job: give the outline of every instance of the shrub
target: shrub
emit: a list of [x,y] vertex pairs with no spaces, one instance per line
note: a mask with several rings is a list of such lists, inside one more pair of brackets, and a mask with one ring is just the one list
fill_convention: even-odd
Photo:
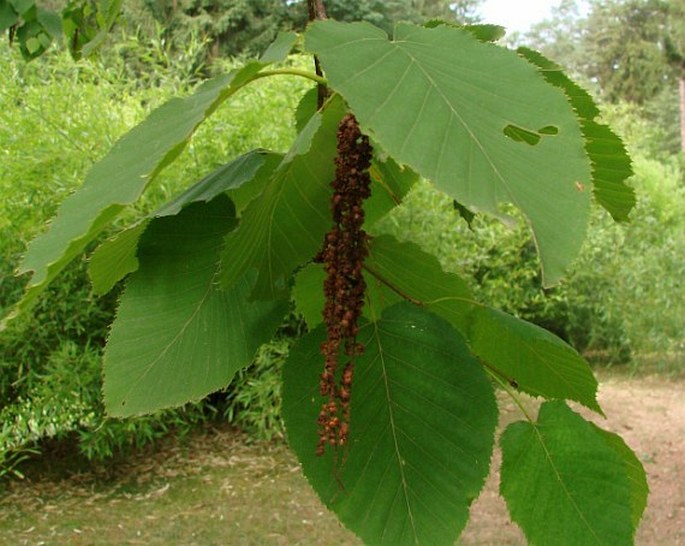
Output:
[[[28,241],[41,230],[60,202],[83,178],[86,171],[120,135],[171,94],[190,90],[184,79],[192,70],[165,56],[166,51],[130,40],[118,44],[125,57],[116,56],[117,47],[102,60],[73,62],[66,53],[56,52],[26,65],[6,47],[0,50],[0,78],[4,82],[0,102],[0,139],[5,145],[0,152],[0,311],[19,299],[25,280],[11,275]],[[131,447],[139,447],[173,430],[182,434],[201,421],[223,415],[207,401],[137,419],[107,420],[101,402],[101,355],[118,297],[118,290],[98,299],[91,292],[85,261],[77,261],[54,283],[30,313],[15,321],[0,337],[0,468],[8,472],[27,449],[34,449],[42,438],[77,437],[81,451],[89,458],[101,459]],[[213,134],[221,138],[205,138],[201,150],[191,146],[173,169],[163,174],[144,200],[119,223],[130,222],[181,190],[188,181],[197,179],[230,157],[265,142],[274,149],[284,148],[293,131],[287,123],[275,125],[259,114],[260,107],[290,112],[304,86],[298,81],[282,80],[258,85],[215,116],[202,129],[206,137]],[[238,397],[228,390],[228,402],[216,401],[228,418],[262,436],[273,436],[279,429],[277,413],[241,413],[247,398],[259,398],[266,409],[275,399],[265,386],[272,380],[251,371],[236,380],[247,384]],[[137,81],[127,77],[127,64],[132,58],[143,59],[157,78]],[[269,369],[280,357],[281,347],[261,349],[254,370]],[[183,58],[192,61],[190,53]]]

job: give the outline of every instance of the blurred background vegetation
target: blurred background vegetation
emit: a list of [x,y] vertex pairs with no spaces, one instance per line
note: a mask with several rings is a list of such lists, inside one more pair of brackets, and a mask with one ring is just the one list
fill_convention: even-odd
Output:
[[[511,209],[507,223],[478,215],[468,226],[449,199],[422,183],[377,229],[416,242],[439,257],[445,269],[463,274],[481,300],[552,330],[598,365],[620,365],[629,370],[681,374],[685,368],[685,178],[680,136],[678,84],[685,73],[682,54],[685,17],[672,15],[681,2],[635,0],[594,2],[584,15],[573,0],[564,0],[551,18],[534,26],[528,34],[507,37],[506,45],[533,45],[564,66],[600,100],[604,117],[624,139],[633,156],[638,204],[629,225],[617,225],[601,210],[595,210],[587,244],[562,285],[543,291],[535,248],[523,220]],[[83,180],[86,172],[122,134],[170,96],[187,94],[202,80],[262,51],[280,29],[301,29],[306,21],[304,2],[279,0],[128,0],[97,56],[75,62],[64,47],[54,46],[30,64],[23,61],[17,45],[0,47],[0,250],[0,315],[18,300],[26,280],[12,275],[28,242],[43,229],[61,201]],[[83,259],[73,264],[53,285],[34,310],[0,333],[0,474],[15,472],[22,457],[61,442],[74,442],[85,457],[105,460],[159,439],[171,431],[182,436],[207,420],[228,420],[259,438],[281,437],[279,372],[290,345],[303,327],[297,317],[287,317],[276,340],[260,349],[251,368],[239,373],[230,386],[199,403],[133,420],[107,420],[101,402],[101,355],[121,286],[102,299],[92,296]],[[285,151],[294,135],[292,113],[308,84],[286,78],[260,82],[235,97],[204,125],[179,162],[163,173],[141,203],[118,221],[121,228],[237,154],[259,146]],[[390,30],[395,20],[420,21],[436,17],[477,22],[479,1],[327,0],[329,15],[341,20],[366,20]],[[46,7],[61,10],[65,2],[50,1]],[[297,58],[287,62],[303,64],[309,60]]]

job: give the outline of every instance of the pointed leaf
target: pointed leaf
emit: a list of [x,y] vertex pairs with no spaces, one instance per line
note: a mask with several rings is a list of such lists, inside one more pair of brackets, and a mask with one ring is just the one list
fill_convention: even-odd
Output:
[[260,58],[260,62],[267,64],[279,62],[285,59],[289,54],[294,46],[297,39],[297,33],[290,31],[282,31],[277,34],[276,38],[269,46]]
[[621,139],[613,132],[609,126],[588,120],[583,125],[583,131],[587,141],[586,148],[593,162],[593,191],[597,202],[611,214],[615,221],[629,221],[629,214],[636,204],[635,190],[624,182],[634,174],[630,158]]
[[138,242],[149,224],[149,218],[133,225],[100,244],[96,249],[90,259],[88,267],[88,274],[91,281],[93,292],[98,295],[106,294],[122,279],[127,275],[136,271],[140,265],[137,256]]
[[296,131],[300,134],[317,110],[318,94],[318,87],[314,87],[310,89],[303,95],[298,104],[295,111],[295,121]]
[[[372,241],[367,266],[367,285],[378,292],[369,296],[370,305],[380,309],[400,299],[399,293],[425,306],[430,310],[446,319],[466,337],[472,352],[485,362],[493,371],[525,392],[537,396],[575,400],[600,413],[601,409],[596,400],[597,382],[587,362],[568,344],[540,327],[483,305],[474,300],[464,281],[454,274],[444,272],[436,259],[411,243],[401,243],[389,236],[380,236]],[[305,300],[302,291],[296,301],[306,301],[309,316],[315,316],[313,299]]]
[[444,272],[435,257],[423,251],[414,243],[400,242],[390,235],[383,235],[373,239],[369,249],[369,256],[366,263],[366,268],[369,273],[366,277],[367,285],[381,291],[380,295],[381,301],[370,302],[381,309],[405,298],[425,306],[448,321],[464,335],[469,331],[470,321],[469,315],[478,304],[474,299],[466,283],[457,275]]
[[287,309],[285,302],[248,302],[251,280],[243,277],[228,291],[221,290],[214,282],[219,253],[226,232],[236,224],[230,199],[222,195],[209,203],[199,202],[186,207],[177,215],[152,220],[141,241],[138,253],[140,268],[131,277],[122,298],[116,319],[113,324],[104,360],[105,377],[104,392],[106,409],[112,416],[126,416],[144,413],[198,399],[227,385],[236,371],[250,363],[257,348],[273,335]]
[[581,121],[581,126],[586,142],[585,148],[593,164],[593,191],[598,203],[608,211],[616,221],[628,221],[628,215],[636,204],[635,191],[624,183],[633,174],[630,158],[620,138],[606,125],[592,121],[599,115],[599,111],[590,95],[567,77],[559,66],[536,51],[523,47],[518,49],[518,53],[539,68],[544,78],[550,83],[563,89],[570,103],[576,111]]
[[[562,90],[546,82],[535,67],[511,51],[480,41],[466,30],[442,25],[432,29],[403,24],[396,25],[394,40],[389,40],[384,32],[366,23],[345,24],[332,21],[318,21],[306,31],[306,48],[319,56],[331,87],[343,95],[360,122],[362,130],[379,142],[395,160],[410,167],[466,206],[497,213],[500,203],[511,202],[521,209],[529,219],[541,255],[545,285],[556,283],[579,250],[584,237],[589,216],[589,192],[578,191],[578,183],[590,184],[591,169],[577,117]],[[532,131],[545,127],[556,126],[559,134],[545,137],[535,146],[515,141],[505,135],[504,130],[509,124]]]
[[649,488],[645,471],[643,466],[638,458],[619,435],[602,429],[593,424],[595,430],[599,432],[607,443],[619,456],[623,461],[626,467],[631,489],[631,511],[633,527],[637,529],[647,504]]
[[540,545],[631,545],[634,530],[631,521],[631,488],[623,460],[596,429],[562,402],[546,402],[542,406],[536,423],[518,422],[508,426],[501,438],[502,456],[500,491],[506,501],[511,517],[522,529],[531,544]]
[[501,376],[521,390],[534,396],[575,400],[602,415],[602,411],[596,399],[597,382],[588,363],[572,348],[562,340],[546,330],[528,322],[488,307],[481,307],[473,313],[469,336],[470,345],[474,353],[485,361]]
[[301,133],[259,197],[251,202],[244,212],[239,228],[227,236],[225,249],[222,255],[221,282],[224,287],[228,288],[252,268],[257,268],[259,273],[253,296],[259,299],[272,298],[284,293],[287,279],[299,265],[311,259],[322,245],[324,234],[332,226],[328,211],[331,192],[330,183],[333,179],[335,170],[336,140],[337,126],[345,111],[343,101],[335,99],[321,111],[315,114]]
[[197,127],[225,100],[252,80],[266,64],[253,62],[240,69],[217,77],[201,85],[192,96],[184,98],[174,98],[152,112],[149,117],[121,138],[107,155],[91,168],[82,187],[63,202],[48,231],[32,241],[18,270],[18,274],[34,272],[23,297],[3,324],[31,305],[51,280],[99,234],[124,208],[137,200],[151,180],[165,167],[175,160],[185,147]]
[[193,202],[209,202],[221,193],[228,192],[238,211],[242,211],[249,201],[261,192],[268,177],[281,159],[282,155],[261,150],[255,150],[241,156],[229,163],[220,167],[144,219],[117,234],[100,245],[92,255],[89,265],[89,274],[95,294],[106,294],[120,280],[137,269],[138,263],[136,256],[138,241],[151,219],[178,214],[182,208]]
[[369,544],[408,545],[452,545],[465,525],[470,503],[478,496],[488,472],[497,413],[492,387],[459,335],[443,320],[411,304],[402,303],[386,310],[380,321],[362,326],[358,339],[366,345],[366,352],[356,361],[351,402],[350,441],[348,450],[337,455],[330,450],[322,457],[316,457],[317,431],[316,421],[322,401],[319,391],[319,377],[322,364],[318,346],[325,335],[322,327],[305,337],[292,352],[284,367],[283,412],[290,443],[302,463],[306,476],[325,504],[335,512],[342,522]]

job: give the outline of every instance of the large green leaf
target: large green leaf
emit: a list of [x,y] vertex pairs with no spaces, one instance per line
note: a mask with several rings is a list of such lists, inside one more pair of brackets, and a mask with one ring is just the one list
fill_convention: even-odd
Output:
[[[596,400],[597,382],[589,366],[582,357],[565,342],[543,329],[525,321],[483,305],[474,300],[463,280],[454,274],[444,272],[436,259],[411,243],[401,243],[388,235],[374,238],[370,247],[370,254],[367,264],[367,284],[377,291],[370,296],[372,306],[384,306],[398,300],[400,294],[421,304],[447,320],[466,337],[473,353],[485,362],[491,370],[523,391],[536,396],[574,400],[602,413]],[[308,316],[314,316],[313,302],[306,302]]]
[[[34,272],[24,295],[0,326],[30,306],[51,280],[99,234],[124,208],[137,200],[151,180],[180,154],[196,129],[223,101],[254,79],[258,73],[268,63],[254,61],[242,68],[217,77],[203,84],[189,97],[172,99],[152,112],[149,117],[121,138],[107,155],[90,170],[82,187],[63,202],[48,231],[32,241],[18,270],[18,274]],[[280,44],[277,50],[284,51]]]
[[473,352],[490,365],[502,377],[521,390],[531,395],[565,399],[578,401],[598,413],[602,411],[596,399],[598,383],[586,361],[564,341],[546,330],[528,322],[489,307],[479,307],[471,317],[472,321],[469,333],[469,341]]
[[564,90],[570,103],[581,118],[581,127],[586,140],[586,150],[592,162],[593,168],[593,191],[598,203],[608,211],[616,221],[628,221],[628,215],[636,204],[635,191],[624,183],[633,173],[630,158],[620,138],[606,125],[593,121],[599,115],[599,111],[590,95],[566,76],[560,66],[548,59],[538,52],[521,46],[517,52],[538,67],[546,80]]
[[407,165],[467,206],[497,213],[500,202],[512,202],[528,216],[541,255],[545,285],[556,282],[577,253],[584,238],[589,215],[590,192],[583,189],[591,182],[591,166],[577,116],[562,90],[546,82],[537,68],[513,52],[479,40],[466,30],[447,26],[429,29],[398,23],[391,41],[383,31],[366,23],[347,24],[322,20],[311,25],[306,33],[306,48],[319,56],[330,86],[343,95],[358,119],[363,130],[381,144],[398,163]]
[[[386,310],[379,322],[363,324],[358,339],[366,345],[365,353],[356,361],[352,391],[349,448],[337,454],[329,450],[322,458],[315,455],[317,440],[317,418],[322,401],[319,391],[319,377],[323,364],[318,349],[324,335],[323,327],[306,336],[293,350],[284,368],[283,413],[290,443],[301,461],[306,476],[325,504],[335,512],[342,522],[369,544],[406,545],[452,545],[467,522],[469,505],[478,496],[488,472],[497,412],[492,387],[478,363],[470,354],[462,338],[442,319],[408,303],[401,303]],[[318,359],[321,366],[312,365]]]
[[322,111],[314,114],[274,173],[261,195],[252,201],[245,210],[239,228],[227,236],[225,250],[222,254],[221,283],[226,289],[253,268],[257,269],[258,277],[253,296],[258,299],[275,297],[285,292],[287,279],[299,265],[311,259],[322,245],[324,235],[332,225],[329,212],[332,181],[335,173],[336,137],[338,124],[345,112],[345,104],[338,98],[331,101]]
[[138,252],[139,270],[131,276],[122,298],[116,319],[113,324],[104,359],[105,379],[104,388],[105,404],[110,415],[124,416],[144,413],[198,399],[227,385],[236,371],[250,363],[257,348],[273,335],[287,309],[285,302],[247,302],[252,279],[243,277],[228,290],[222,290],[214,282],[219,254],[226,232],[235,226],[234,208],[228,197],[221,195],[209,203],[197,202],[185,208],[177,215],[152,220],[141,240]]
[[529,542],[536,545],[572,546],[583,545],[631,545],[634,529],[631,518],[632,494],[626,467],[622,458],[594,426],[572,411],[562,402],[547,402],[542,406],[536,423],[517,422],[509,426],[501,437],[502,457],[500,492],[505,499],[512,519],[521,526]]
[[262,191],[265,181],[283,156],[261,150],[254,150],[237,158],[231,162],[220,167],[144,219],[117,234],[100,245],[92,255],[89,265],[89,273],[95,294],[105,294],[120,280],[137,269],[138,265],[136,254],[139,239],[152,219],[179,214],[182,208],[193,202],[209,202],[221,193],[228,192],[238,211],[242,211],[248,202]]

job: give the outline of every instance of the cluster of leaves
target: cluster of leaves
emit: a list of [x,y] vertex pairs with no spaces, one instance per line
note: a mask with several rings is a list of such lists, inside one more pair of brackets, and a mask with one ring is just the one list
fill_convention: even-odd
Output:
[[89,54],[104,42],[110,29],[115,22],[124,0],[69,0],[61,11],[45,9],[34,0],[0,0],[0,32],[8,32],[10,43],[15,37],[20,45],[20,49],[25,59],[32,60],[42,55],[54,41],[60,42],[65,39],[74,58]]
[[547,331],[476,301],[462,278],[443,271],[436,259],[413,245],[382,234],[370,240],[364,272],[368,292],[357,340],[367,348],[356,362],[349,439],[343,458],[332,452],[316,457],[321,342],[327,336],[321,323],[323,270],[312,261],[332,223],[328,215],[339,121],[351,111],[376,151],[370,168],[372,195],[364,207],[369,227],[398,204],[421,175],[468,209],[498,214],[503,202],[516,205],[529,221],[541,259],[544,283],[557,282],[582,245],[590,214],[591,194],[615,219],[624,220],[634,204],[633,192],[622,182],[632,172],[622,144],[609,128],[594,121],[598,112],[590,97],[546,58],[530,50],[509,51],[490,43],[502,35],[499,27],[397,24],[392,38],[372,24],[326,21],[313,23],[304,34],[304,49],[318,56],[326,78],[300,69],[269,67],[285,58],[296,42],[295,34],[281,34],[260,59],[205,83],[191,97],[170,100],[120,140],[90,172],[82,188],[63,203],[49,230],[31,244],[19,271],[33,273],[25,295],[5,322],[30,306],[47,284],[127,207],[135,203],[153,179],[179,155],[199,125],[227,99],[258,78],[289,73],[329,86],[334,94],[318,109],[315,90],[305,95],[297,111],[299,133],[286,155],[257,148],[218,168],[166,204],[102,244],[89,259],[94,291],[105,293],[128,276],[105,354],[105,403],[112,416],[136,415],[195,400],[224,387],[276,330],[292,299],[311,329],[293,349],[283,373],[283,412],[289,440],[311,483],[328,506],[366,542],[377,544],[451,544],[458,537],[489,470],[497,419],[493,381],[518,400],[517,391],[545,398],[538,416],[509,426],[500,439],[503,455],[500,490],[513,517],[533,544],[630,543],[646,502],[647,488],[641,463],[619,437],[597,427],[570,409],[564,400],[576,401],[601,414],[596,398],[597,383],[586,363],[573,349]]
[[[280,432],[278,409],[271,397],[276,390],[274,377],[256,377],[256,370],[275,368],[283,358],[283,342],[260,349],[254,370],[236,378],[226,391],[200,403],[163,411],[141,418],[108,421],[102,402],[102,353],[120,292],[119,288],[100,298],[92,296],[85,260],[74,260],[42,296],[33,309],[0,334],[0,474],[8,472],[27,450],[51,448],[48,439],[73,442],[87,459],[103,459],[143,445],[171,432],[180,435],[209,419],[225,419],[266,438]],[[25,280],[12,275],[29,240],[42,230],[62,199],[72,192],[90,167],[131,124],[145,117],[145,113],[177,93],[189,93],[184,76],[190,68],[176,59],[161,58],[149,80],[127,80],[123,75],[129,67],[109,49],[95,59],[75,62],[66,52],[51,52],[39,60],[24,64],[15,49],[0,48],[0,78],[5,82],[0,99],[0,139],[4,144],[0,169],[0,314],[21,296]],[[301,80],[262,80],[203,126],[203,134],[230,133],[230,138],[215,139],[182,158],[135,207],[117,221],[120,228],[174,194],[188,180],[200,176],[205,165],[218,165],[221,159],[260,144],[279,149],[287,146],[294,132],[290,124],[270,124],[260,117],[259,109],[267,109],[287,117],[306,87]],[[129,46],[130,58],[157,54],[143,45],[134,48]]]

